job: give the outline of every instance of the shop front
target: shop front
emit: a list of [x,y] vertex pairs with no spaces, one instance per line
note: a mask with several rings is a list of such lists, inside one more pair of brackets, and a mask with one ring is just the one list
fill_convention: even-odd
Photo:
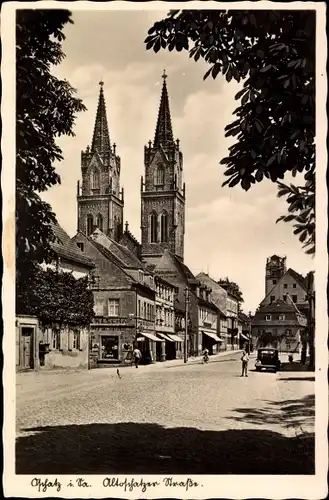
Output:
[[206,349],[208,349],[210,355],[216,354],[219,350],[219,346],[224,341],[219,337],[218,337],[216,333],[204,330],[202,330],[202,352]]
[[142,356],[141,360],[141,364],[150,364],[155,362],[157,357],[157,344],[161,344],[163,341],[157,337],[153,334],[148,332],[142,331],[137,338],[137,347],[141,352]]

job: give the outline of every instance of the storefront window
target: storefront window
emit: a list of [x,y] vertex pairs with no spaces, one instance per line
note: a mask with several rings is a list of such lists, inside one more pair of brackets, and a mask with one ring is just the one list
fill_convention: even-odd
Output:
[[102,336],[101,339],[101,359],[111,360],[112,359],[118,360],[119,359],[118,338],[117,336]]

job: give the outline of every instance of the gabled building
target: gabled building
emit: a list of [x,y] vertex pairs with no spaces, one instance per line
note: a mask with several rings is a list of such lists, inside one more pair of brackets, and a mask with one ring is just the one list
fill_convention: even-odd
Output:
[[307,325],[307,319],[298,309],[293,303],[288,303],[281,299],[277,299],[269,304],[261,306],[256,312],[252,324],[252,343],[256,349],[262,347],[271,347],[279,349],[282,352],[298,352],[301,348],[301,338],[304,330]]
[[308,308],[308,299],[307,295],[308,291],[307,279],[292,269],[286,270],[285,259],[275,255],[268,258],[266,264],[266,274],[265,279],[266,287],[266,294],[260,305],[262,306],[270,304],[278,299],[287,302],[293,302],[301,312],[307,314]]
[[95,305],[95,318],[91,326],[92,334],[92,351],[95,364],[116,363],[131,363],[133,347],[138,346],[142,353],[144,363],[154,362],[156,358],[156,343],[161,341],[155,336],[155,285],[153,277],[137,257],[126,247],[96,229],[89,237],[80,232],[72,239],[95,263],[95,284],[93,289]]
[[181,358],[183,354],[182,347],[182,337],[176,335],[175,328],[175,309],[174,307],[177,288],[166,280],[159,276],[155,276],[156,294],[156,311],[155,328],[156,334],[162,341],[161,343],[157,343],[157,361],[173,360],[174,359]]

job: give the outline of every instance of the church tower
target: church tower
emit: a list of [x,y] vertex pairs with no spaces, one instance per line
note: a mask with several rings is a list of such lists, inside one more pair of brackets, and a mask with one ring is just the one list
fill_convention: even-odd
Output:
[[185,209],[185,184],[183,184],[183,156],[179,144],[179,140],[174,141],[166,80],[167,76],[164,72],[162,91],[154,141],[145,146],[144,151],[145,178],[141,177],[141,226],[142,248],[142,258],[152,264],[156,264],[166,248],[183,261],[184,255]]
[[77,193],[78,219],[78,230],[89,236],[97,228],[118,242],[123,232],[123,218],[124,196],[123,187],[120,191],[120,158],[116,153],[116,144],[111,145],[106,114],[106,108],[103,87],[104,83],[100,81],[100,90],[95,123],[91,147],[87,147],[81,154],[82,186],[78,180]]

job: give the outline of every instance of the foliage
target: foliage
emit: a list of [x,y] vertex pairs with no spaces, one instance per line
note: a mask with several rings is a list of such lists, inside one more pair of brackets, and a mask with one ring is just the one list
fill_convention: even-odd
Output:
[[[59,64],[64,56],[60,43],[65,39],[63,28],[70,20],[70,12],[63,10],[28,10],[22,9],[17,11],[16,36],[16,183],[16,255],[17,289],[19,295],[23,293],[34,270],[35,262],[50,261],[52,256],[51,245],[53,238],[50,222],[55,222],[55,215],[52,211],[50,205],[41,200],[38,194],[61,182],[52,163],[63,159],[61,150],[55,140],[62,135],[74,135],[72,129],[77,112],[85,109],[80,99],[74,97],[75,90],[66,82],[51,75],[51,67]],[[17,300],[18,308],[22,307]]]
[[232,281],[227,277],[224,279],[220,279],[218,282],[219,285],[238,299],[239,302],[244,302],[243,295],[238,284]]
[[[229,83],[234,78],[237,82],[244,81],[243,87],[235,97],[241,102],[235,111],[236,119],[225,128],[227,136],[236,137],[236,142],[229,149],[229,156],[220,161],[226,167],[225,175],[229,178],[222,184],[231,187],[240,184],[244,191],[266,178],[274,182],[284,178],[285,173],[289,171],[295,176],[297,172],[304,172],[306,184],[299,196],[300,200],[291,197],[289,190],[284,194],[288,196],[289,211],[295,213],[293,220],[303,228],[298,233],[305,247],[310,247],[310,254],[314,251],[315,232],[314,228],[315,156],[315,12],[302,10],[296,11],[251,11],[186,10],[182,11],[171,11],[166,19],[157,22],[149,29],[149,36],[145,39],[146,47],[157,52],[162,48],[179,51],[186,50],[194,60],[204,59],[210,66],[204,77],[211,76],[215,79],[220,72]],[[280,197],[283,188],[279,186]]]
[[23,313],[37,316],[42,326],[47,327],[52,326],[55,322],[62,326],[85,326],[89,325],[94,315],[93,306],[94,304],[92,291],[88,289],[88,277],[77,279],[71,273],[65,272],[57,272],[50,269],[43,270],[39,265],[34,274],[31,286],[26,289],[21,297],[20,297],[23,309]]

